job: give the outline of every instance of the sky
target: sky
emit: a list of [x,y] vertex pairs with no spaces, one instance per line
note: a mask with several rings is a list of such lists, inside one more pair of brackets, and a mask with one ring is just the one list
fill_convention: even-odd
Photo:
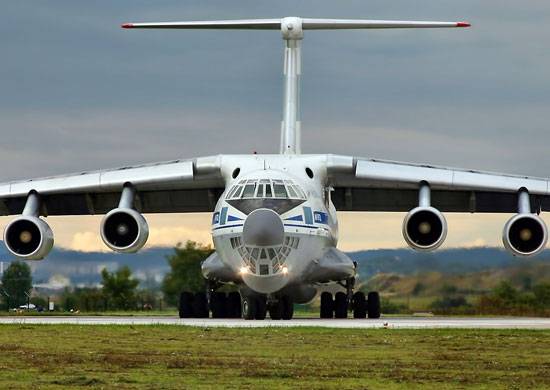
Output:
[[[278,150],[282,94],[282,44],[279,32],[223,31],[121,30],[122,22],[224,19],[289,16],[347,18],[470,21],[471,29],[426,30],[306,32],[303,44],[302,108],[303,146],[304,153],[334,153],[548,177],[549,173],[550,103],[550,2],[534,0],[522,4],[516,1],[350,1],[184,1],[101,1],[11,2],[3,4],[0,27],[0,181],[223,153],[272,153]],[[340,213],[340,247],[345,250],[404,247],[401,235],[402,213]],[[450,226],[446,247],[500,245],[501,228],[510,215],[457,215],[446,215]],[[205,214],[147,216],[152,229],[148,246],[169,245],[192,238],[208,244],[210,216]],[[83,250],[106,250],[98,235],[99,217],[49,217],[59,247]],[[0,229],[11,219],[0,217]]]

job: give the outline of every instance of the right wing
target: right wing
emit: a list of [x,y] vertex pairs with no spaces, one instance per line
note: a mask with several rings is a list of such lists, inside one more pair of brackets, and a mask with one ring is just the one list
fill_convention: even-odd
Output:
[[104,214],[117,207],[123,186],[129,182],[136,190],[135,209],[141,213],[150,213],[208,212],[213,210],[219,197],[224,190],[225,185],[220,172],[219,156],[214,156],[187,160],[179,160],[81,173],[4,183],[0,183],[0,215],[22,214],[29,192],[34,191],[40,195],[41,203],[41,215],[83,215]]

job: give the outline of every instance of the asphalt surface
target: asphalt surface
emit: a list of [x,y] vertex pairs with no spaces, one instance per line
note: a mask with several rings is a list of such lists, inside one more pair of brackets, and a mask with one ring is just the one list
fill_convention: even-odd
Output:
[[84,316],[15,316],[13,317],[0,317],[0,324],[62,324],[85,325],[181,325],[203,327],[315,327],[338,328],[402,328],[425,329],[448,328],[483,329],[550,329],[550,318],[536,318],[486,317],[392,317],[376,319],[332,319],[300,318],[287,321],[282,320],[276,321],[267,319],[262,321],[235,319],[181,319],[174,317],[146,316],[96,316],[92,317]]

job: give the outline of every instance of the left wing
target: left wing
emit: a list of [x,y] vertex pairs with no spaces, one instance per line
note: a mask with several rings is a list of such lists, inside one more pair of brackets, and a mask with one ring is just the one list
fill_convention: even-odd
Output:
[[330,196],[338,211],[408,211],[418,205],[418,191],[421,183],[425,182],[429,184],[431,191],[431,205],[441,211],[452,212],[513,213],[518,212],[518,192],[523,189],[527,190],[530,196],[531,212],[550,211],[549,179],[443,167],[345,156],[330,156],[328,170],[329,185],[335,189]]

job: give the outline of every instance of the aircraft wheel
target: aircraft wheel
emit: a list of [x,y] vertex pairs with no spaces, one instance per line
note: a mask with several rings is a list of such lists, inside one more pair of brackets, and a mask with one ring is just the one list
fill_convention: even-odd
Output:
[[380,300],[379,293],[377,292],[369,292],[368,295],[367,304],[368,318],[380,318]]
[[294,305],[292,299],[288,296],[283,296],[281,300],[282,312],[282,319],[285,320],[291,320],[293,316],[294,309]]
[[255,319],[256,315],[256,303],[254,298],[250,296],[246,296],[242,297],[241,305],[242,309],[242,318],[246,320],[250,320]]
[[256,308],[255,319],[258,320],[265,320],[267,313],[267,307],[266,298],[263,296],[257,296],[256,298],[255,296],[256,304]]
[[352,303],[353,313],[353,317],[356,318],[366,318],[367,312],[367,301],[364,293],[360,291],[355,293],[354,292]]
[[337,292],[335,295],[335,308],[334,312],[335,314],[335,318],[340,318],[338,319],[347,318],[347,314],[348,309],[347,298],[346,294],[343,292]]
[[269,310],[269,314],[271,319],[274,320],[281,320],[283,313],[283,306],[282,301],[280,298],[278,301],[271,304],[270,303]]
[[329,292],[322,292],[321,297],[320,318],[326,319],[329,318],[333,318],[334,310],[334,301],[331,293]]
[[210,309],[212,313],[212,318],[224,318],[228,316],[227,303],[227,298],[225,293],[221,292],[213,292],[211,296],[210,305]]
[[179,311],[179,318],[192,318],[193,316],[193,294],[190,292],[182,292],[180,295],[179,303],[178,307]]
[[232,318],[241,318],[241,298],[239,293],[235,291],[228,293],[227,300],[226,312],[227,317]]
[[199,293],[195,293],[193,301],[193,307],[194,317],[197,318],[208,318],[209,316],[208,302],[207,301],[206,293],[200,292]]

